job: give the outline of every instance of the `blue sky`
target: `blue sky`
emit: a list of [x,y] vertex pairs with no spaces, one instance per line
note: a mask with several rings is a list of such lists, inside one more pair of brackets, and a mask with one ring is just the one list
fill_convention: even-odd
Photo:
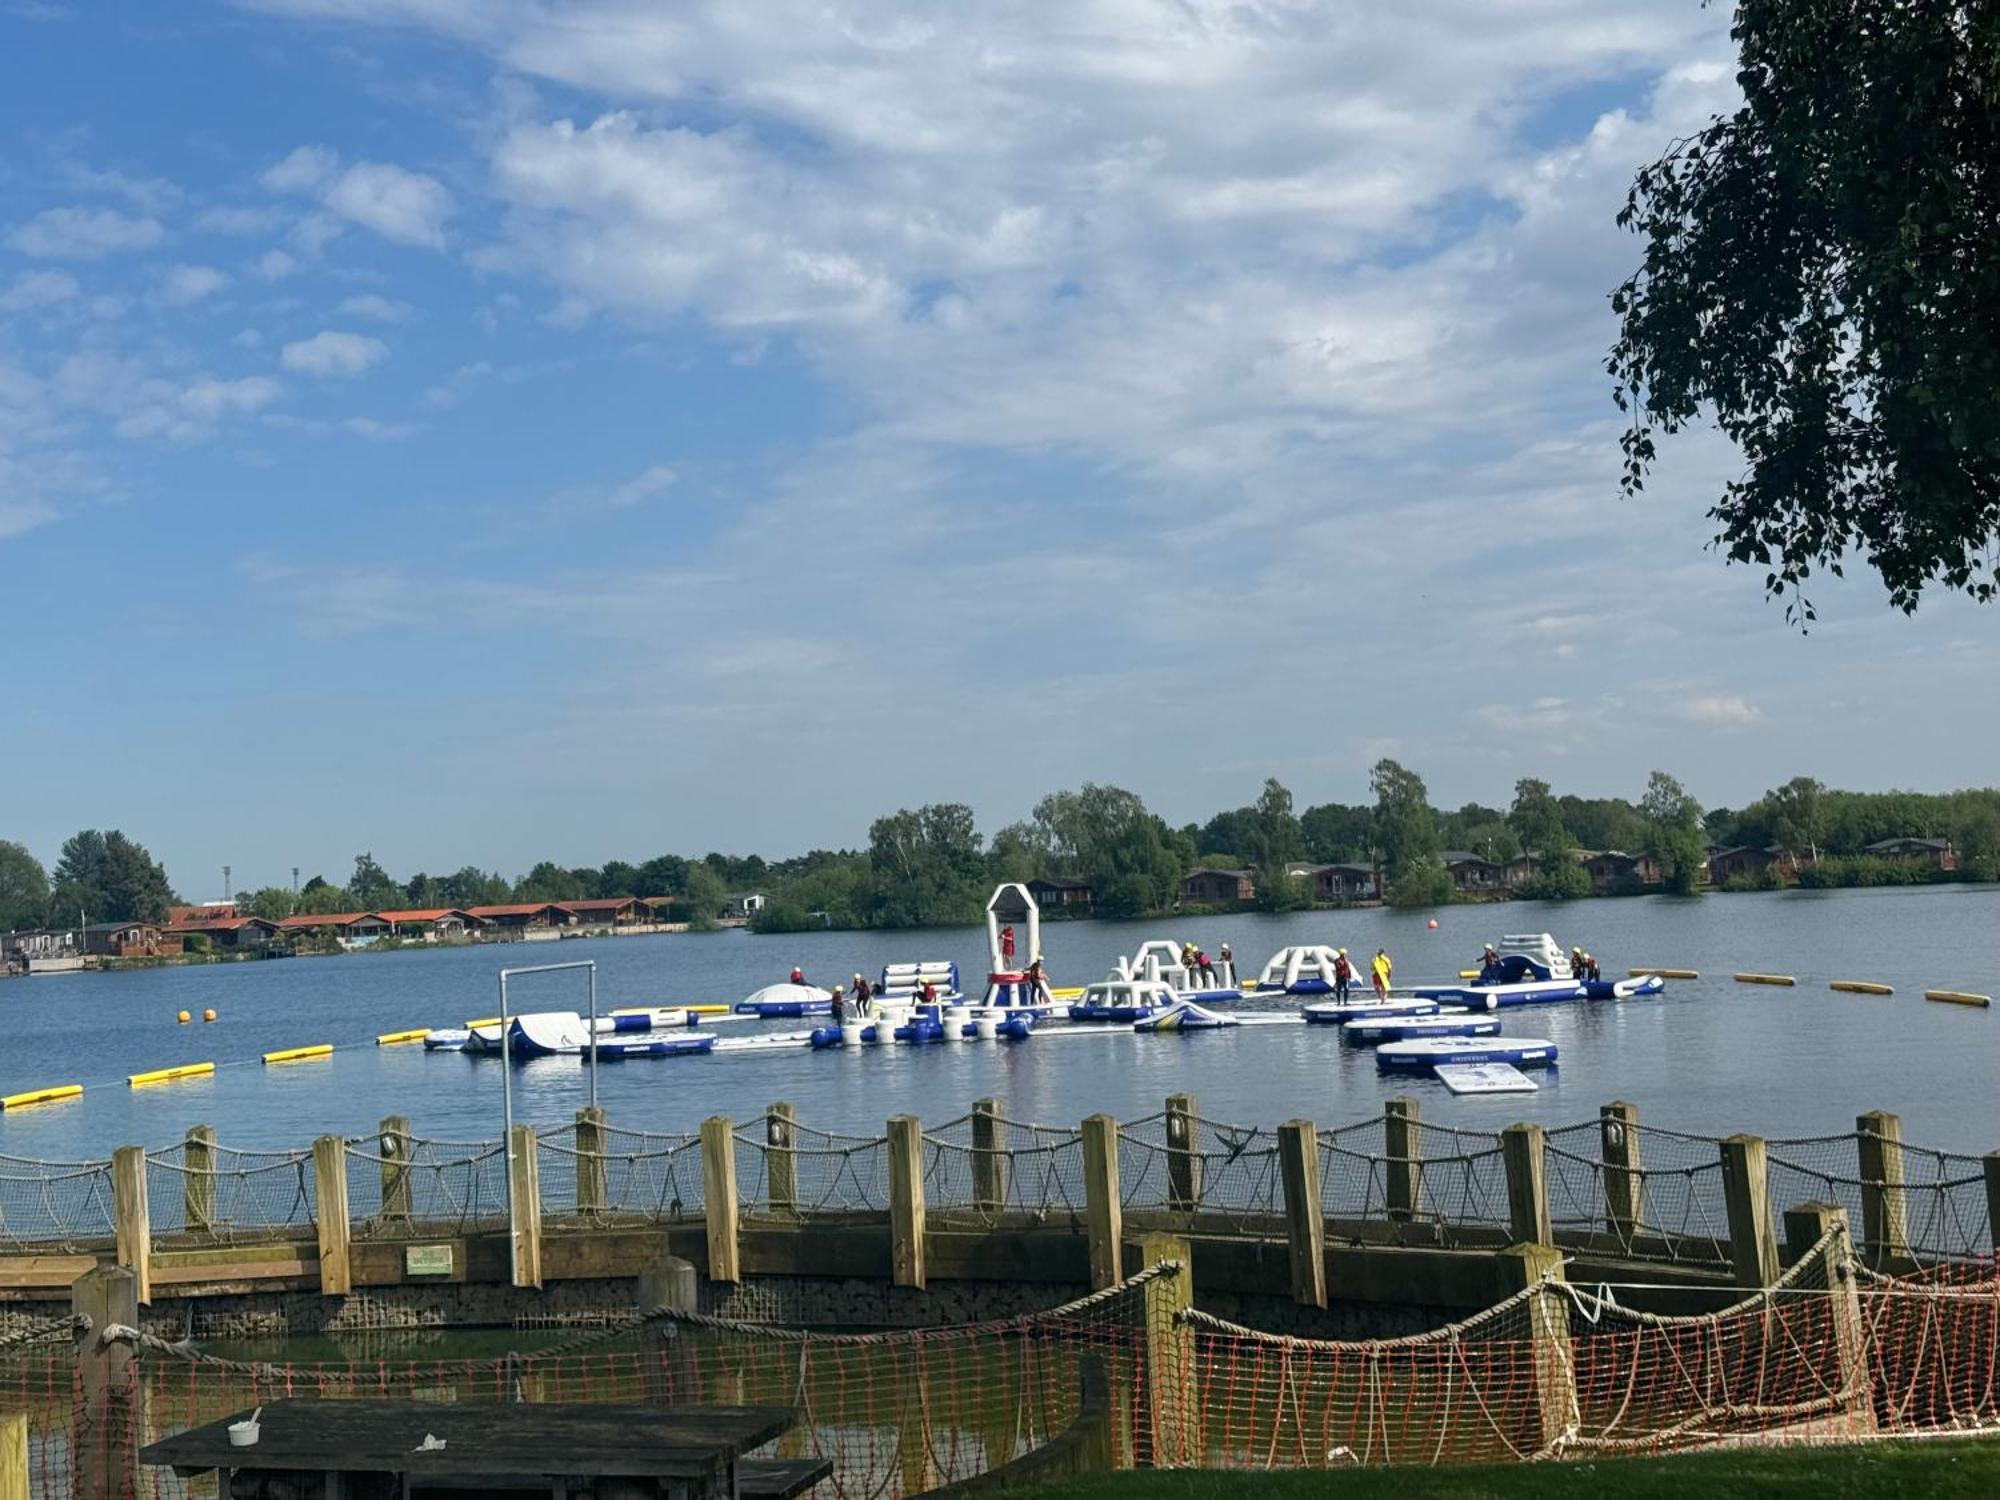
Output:
[[933,799],[969,800],[989,829],[1085,778],[1129,784],[1176,822],[1245,801],[1274,773],[1304,802],[1363,799],[1367,765],[1386,752],[1422,771],[1439,802],[1500,801],[1524,773],[1592,794],[1635,793],[1662,766],[1711,803],[1739,801],[1801,770],[1844,785],[1941,787],[1991,779],[1996,615],[1943,599],[1906,621],[1864,579],[1817,590],[1823,625],[1802,638],[1761,598],[1759,576],[1706,554],[1703,510],[1733,465],[1712,435],[1679,441],[1643,504],[1618,501],[1605,296],[1634,253],[1609,223],[1633,168],[1732,98],[1722,12],[1686,0],[1243,4],[965,4],[648,5],[632,0],[272,0],[148,10],[0,0],[0,626],[9,642],[0,831],[49,856],[77,826],[121,826],[153,847],[186,891],[342,870],[365,847],[397,871],[860,842],[876,813]]

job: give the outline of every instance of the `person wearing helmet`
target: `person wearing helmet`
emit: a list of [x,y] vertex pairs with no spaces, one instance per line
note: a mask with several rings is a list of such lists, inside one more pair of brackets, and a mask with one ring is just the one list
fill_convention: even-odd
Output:
[[1392,961],[1384,949],[1379,947],[1371,965],[1374,990],[1377,998],[1387,1000],[1393,968]]
[[790,976],[790,982],[793,984],[802,985],[806,982],[804,974],[801,966],[795,965]]
[[835,1024],[840,1025],[846,1018],[846,1002],[844,998],[845,992],[842,986],[836,985],[831,992],[831,1014]]
[[1337,1001],[1345,1002],[1349,999],[1354,972],[1346,950],[1342,948],[1337,950],[1333,966],[1333,978],[1334,994]]
[[873,988],[869,980],[857,974],[854,980],[854,998],[857,1016],[864,1018],[872,1014],[873,1004]]
[[1483,984],[1499,983],[1503,976],[1501,960],[1496,948],[1489,942],[1484,948],[1480,969],[1479,982]]

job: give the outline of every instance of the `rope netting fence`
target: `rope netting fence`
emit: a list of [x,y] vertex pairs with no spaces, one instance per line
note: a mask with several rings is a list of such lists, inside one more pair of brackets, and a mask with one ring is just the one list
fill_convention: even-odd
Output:
[[1199,1399],[1175,1435],[1174,1462],[1211,1467],[1290,1468],[1489,1462],[1666,1451],[1728,1443],[1789,1443],[2000,1430],[2000,1287],[1990,1263],[1948,1279],[1892,1279],[1863,1272],[1859,1294],[1849,1282],[1859,1269],[1827,1253],[1845,1238],[1831,1234],[1775,1286],[1717,1313],[1672,1318],[1626,1308],[1611,1289],[1542,1283],[1462,1323],[1403,1339],[1343,1342],[1275,1336],[1191,1310],[1183,1315]]
[[136,1347],[133,1382],[106,1408],[89,1407],[67,1318],[0,1335],[0,1413],[25,1413],[30,1494],[70,1500],[80,1467],[136,1476],[137,1494],[166,1497],[213,1493],[213,1482],[135,1464],[144,1443],[272,1400],[303,1397],[465,1402],[609,1402],[653,1406],[762,1403],[796,1406],[802,1420],[763,1454],[831,1460],[834,1475],[819,1493],[854,1500],[892,1500],[974,1476],[1045,1444],[1078,1417],[1086,1356],[1102,1362],[1109,1391],[1110,1450],[1116,1463],[1258,1469],[1495,1462],[1658,1452],[1734,1443],[1779,1444],[2000,1431],[2000,1282],[1991,1259],[1892,1279],[1856,1266],[1835,1229],[1772,1287],[1714,1313],[1664,1317],[1621,1305],[1617,1288],[1541,1282],[1468,1319],[1414,1337],[1361,1341],[1312,1340],[1258,1331],[1148,1293],[1187,1273],[1173,1260],[1055,1310],[980,1323],[884,1333],[812,1333],[658,1309],[540,1350],[476,1360],[385,1356],[340,1362],[236,1360],[116,1327],[101,1336]]
[[[1607,1115],[1546,1130],[1543,1151],[1550,1214],[1559,1240],[1634,1259],[1715,1268],[1729,1264],[1729,1227],[1719,1138],[1653,1126]],[[1384,1114],[1317,1131],[1318,1185],[1329,1238],[1459,1247],[1491,1246],[1511,1225],[1505,1153],[1500,1133]],[[1868,1260],[1895,1269],[1980,1257],[1995,1243],[1986,1164],[1977,1156],[1923,1147],[1863,1129],[1848,1134],[1769,1139],[1767,1181],[1772,1205],[1824,1200],[1847,1208]],[[1175,1108],[1116,1126],[1121,1207],[1162,1227],[1265,1234],[1285,1215],[1279,1130],[1215,1120]],[[1013,1223],[1080,1223],[1085,1212],[1085,1150],[1082,1130],[972,1114],[925,1129],[919,1137],[926,1207],[940,1227],[975,1229]],[[250,1150],[194,1139],[143,1155],[154,1242],[166,1249],[312,1235],[318,1211],[313,1151]],[[542,1128],[535,1136],[543,1216],[554,1224],[672,1224],[701,1217],[708,1187],[700,1134],[634,1131],[602,1123]],[[503,1143],[382,1134],[344,1141],[349,1215],[357,1238],[399,1240],[505,1229],[508,1161]],[[732,1127],[736,1193],[745,1220],[888,1212],[892,1155],[887,1135],[831,1132],[774,1112]],[[110,1242],[117,1216],[113,1164],[0,1157],[0,1254],[92,1249]]]
[[1167,1266],[1048,1312],[975,1324],[884,1333],[801,1332],[661,1309],[551,1348],[484,1359],[380,1359],[334,1362],[225,1359],[125,1328],[109,1334],[138,1348],[136,1383],[99,1423],[75,1421],[82,1395],[63,1322],[61,1356],[0,1362],[0,1410],[27,1411],[30,1423],[30,1493],[48,1500],[69,1500],[80,1462],[93,1459],[132,1479],[137,1496],[214,1495],[213,1477],[182,1480],[166,1469],[137,1465],[138,1450],[157,1439],[278,1399],[310,1398],[458,1402],[592,1402],[664,1407],[710,1404],[774,1404],[798,1408],[800,1423],[755,1455],[831,1460],[833,1475],[816,1493],[850,1500],[894,1500],[977,1475],[1048,1443],[1078,1415],[1086,1356],[1102,1361],[1129,1432],[1140,1407],[1145,1344],[1143,1287]]

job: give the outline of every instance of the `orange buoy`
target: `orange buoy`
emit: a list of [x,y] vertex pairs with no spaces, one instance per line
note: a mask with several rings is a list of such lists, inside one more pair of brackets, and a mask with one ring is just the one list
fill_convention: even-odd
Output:
[[1437,930],[1439,926],[1437,919],[1433,918],[1428,921],[1428,926],[1430,930]]
[[215,1009],[211,1008],[207,1008],[203,1012],[202,1018],[204,1022],[213,1022],[217,1020],[217,1013]]
[[180,1024],[188,1024],[192,1019],[189,1011],[183,1009],[177,1013],[177,1019]]

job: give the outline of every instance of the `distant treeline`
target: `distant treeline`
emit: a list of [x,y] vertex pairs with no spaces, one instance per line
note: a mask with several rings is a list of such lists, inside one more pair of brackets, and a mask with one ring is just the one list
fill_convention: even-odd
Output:
[[[295,914],[622,897],[674,897],[671,915],[701,926],[715,921],[733,893],[756,892],[766,899],[753,924],[762,932],[834,927],[900,928],[976,922],[995,882],[1041,878],[1086,882],[1097,915],[1137,917],[1176,907],[1183,878],[1194,868],[1243,868],[1255,871],[1259,906],[1280,911],[1309,903],[1310,884],[1287,873],[1287,865],[1352,863],[1380,872],[1391,904],[1445,905],[1454,895],[1440,855],[1465,850],[1500,864],[1526,852],[1538,857],[1539,873],[1520,894],[1551,899],[1588,894],[1589,881],[1572,855],[1577,848],[1651,855],[1670,890],[1695,891],[1710,846],[1785,847],[1796,854],[1795,867],[1771,867],[1755,883],[1874,884],[1917,877],[1910,862],[1870,858],[1868,845],[1902,837],[1949,839],[1961,879],[2000,879],[2000,788],[1936,794],[1847,792],[1797,777],[1741,808],[1704,808],[1671,776],[1655,771],[1638,801],[1558,795],[1545,780],[1523,778],[1506,808],[1469,803],[1452,810],[1434,808],[1420,775],[1386,758],[1371,770],[1367,803],[1321,803],[1297,812],[1290,790],[1269,778],[1253,803],[1172,827],[1129,789],[1091,784],[1045,796],[1027,817],[982,837],[969,806],[949,803],[899,810],[873,822],[866,849],[818,850],[783,860],[715,853],[567,868],[545,860],[514,880],[469,866],[450,875],[395,878],[366,853],[343,884],[315,875],[296,892],[279,886],[235,893],[240,909],[275,919]],[[20,845],[0,840],[0,929],[162,917],[176,898],[158,861],[123,833],[86,830],[66,842],[52,872]]]

